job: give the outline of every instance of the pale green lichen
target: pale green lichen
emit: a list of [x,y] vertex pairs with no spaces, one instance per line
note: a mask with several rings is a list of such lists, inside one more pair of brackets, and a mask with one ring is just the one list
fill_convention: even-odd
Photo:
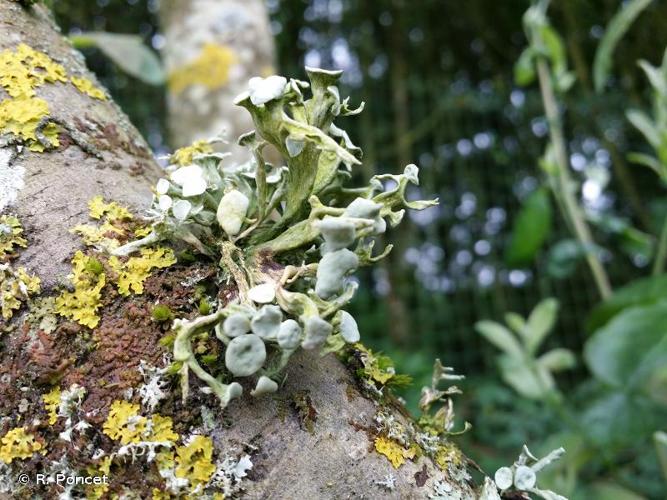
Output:
[[[360,266],[372,264],[387,254],[392,247],[373,255],[374,238],[385,232],[386,224],[397,225],[403,217],[404,207],[423,210],[437,202],[406,200],[407,185],[418,185],[418,168],[409,164],[401,175],[376,175],[367,188],[351,189],[344,187],[351,168],[360,163],[361,152],[333,122],[338,116],[353,115],[362,109],[350,109],[347,100],[341,101],[335,86],[341,73],[307,68],[310,84],[277,76],[251,79],[248,90],[235,101],[249,110],[257,130],[238,139],[252,151],[253,160],[247,164],[222,167],[225,155],[214,153],[211,146],[201,142],[172,154],[165,178],[156,183],[154,201],[148,214],[153,230],[140,239],[111,249],[110,268],[117,269],[121,258],[142,259],[133,255],[161,241],[182,241],[194,251],[219,262],[217,283],[227,283],[237,298],[191,320],[175,319],[172,332],[175,369],[180,373],[183,397],[187,399],[189,374],[194,372],[220,400],[223,407],[243,391],[237,382],[225,384],[202,367],[201,361],[235,377],[253,376],[263,381],[253,393],[275,385],[292,354],[300,348],[335,351],[360,338],[355,320],[341,310],[351,300],[358,286],[347,278]],[[193,347],[193,338],[213,330],[225,349],[223,365],[217,355]],[[262,149],[269,144],[282,153],[288,166],[277,168],[265,162]],[[385,383],[399,383],[401,378],[379,366],[368,368]],[[300,266],[283,266],[278,264],[291,253],[304,261]],[[307,99],[303,91],[310,86],[313,96]],[[274,261],[273,269],[264,262]],[[320,250],[306,252],[311,246]]]

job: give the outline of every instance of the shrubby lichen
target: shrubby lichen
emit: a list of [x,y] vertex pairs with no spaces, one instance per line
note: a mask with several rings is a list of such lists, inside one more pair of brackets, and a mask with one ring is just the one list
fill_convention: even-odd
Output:
[[[377,175],[365,189],[345,188],[352,167],[360,163],[361,152],[341,129],[332,124],[336,117],[356,114],[362,109],[350,109],[347,99],[342,101],[335,86],[341,72],[307,68],[310,83],[276,76],[251,79],[248,90],[235,101],[249,110],[257,130],[242,136],[238,142],[251,150],[253,159],[242,165],[225,165],[225,154],[214,153],[209,144],[201,142],[172,154],[165,178],[156,183],[154,200],[148,213],[153,229],[140,238],[117,247],[106,245],[112,270],[120,258],[131,260],[160,242],[189,246],[196,253],[219,262],[217,281],[232,291],[232,300],[218,303],[207,301],[214,311],[192,319],[176,319],[173,325],[173,359],[182,378],[183,398],[188,396],[188,377],[191,372],[207,384],[207,390],[217,395],[223,406],[243,392],[240,383],[225,384],[202,367],[199,361],[215,359],[193,349],[193,337],[213,330],[225,348],[224,365],[214,366],[215,371],[238,377],[258,377],[255,396],[277,387],[278,376],[298,348],[335,351],[360,339],[354,318],[343,310],[357,288],[347,277],[360,266],[372,264],[391,249],[373,255],[374,237],[383,233],[387,224],[398,225],[406,208],[420,209],[433,205],[436,201],[407,201],[405,193],[408,184],[418,184],[418,168],[409,164],[402,175]],[[269,144],[281,152],[287,164],[284,168],[266,163],[262,149]],[[313,95],[308,99],[304,93],[309,87]]]

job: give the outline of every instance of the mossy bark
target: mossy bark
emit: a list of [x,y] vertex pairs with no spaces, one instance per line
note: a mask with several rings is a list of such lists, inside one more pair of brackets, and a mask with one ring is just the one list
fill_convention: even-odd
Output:
[[[243,481],[243,498],[427,498],[438,480],[449,484],[451,498],[475,498],[472,487],[466,480],[453,479],[448,469],[423,456],[396,469],[374,449],[374,419],[381,409],[405,425],[407,418],[397,404],[381,404],[361,393],[350,371],[334,357],[305,353],[294,356],[287,370],[285,383],[273,397],[250,398],[251,383],[244,385],[244,395],[221,412],[215,397],[196,391],[197,381],[192,381],[191,397],[183,404],[176,380],[168,386],[169,394],[158,411],[173,418],[175,431],[184,436],[198,430],[212,436],[217,456],[239,449],[249,454],[254,467]],[[92,330],[60,318],[56,327],[46,332],[39,323],[35,311],[17,313],[0,339],[0,436],[11,428],[33,422],[33,432],[43,438],[45,453],[11,465],[18,475],[23,466],[28,474],[42,473],[64,457],[83,468],[88,445],[108,451],[114,445],[95,428],[90,435],[83,433],[70,445],[57,438],[63,422],[49,428],[42,398],[56,383],[84,385],[88,393],[82,407],[91,422],[101,424],[113,400],[124,399],[127,390],[141,383],[138,367],[141,358],[155,364],[168,351],[157,342],[169,330],[168,324],[156,322],[150,315],[155,302],[166,303],[173,310],[192,308],[194,287],[187,278],[205,276],[211,271],[200,263],[163,270],[148,280],[143,296],[121,297],[111,289],[103,300],[100,325]],[[42,296],[56,295],[70,269],[71,257],[82,245],[68,230],[89,220],[87,202],[96,194],[138,210],[150,200],[150,186],[160,172],[142,138],[112,101],[95,99],[69,84],[56,83],[42,86],[36,93],[49,103],[50,114],[60,126],[60,146],[38,154],[8,143],[3,148],[13,148],[10,169],[19,165],[25,170],[24,185],[13,204],[6,209],[19,216],[29,243],[16,262],[42,278]],[[85,68],[82,59],[61,36],[41,6],[26,10],[15,2],[0,0],[0,51],[27,44],[63,65],[68,73],[95,79]],[[152,488],[161,486],[155,470],[127,461],[112,466],[110,493],[134,492],[141,498],[150,497]],[[58,488],[40,489],[32,481],[12,491],[16,498],[56,494]],[[396,478],[393,491],[377,484],[391,474]]]

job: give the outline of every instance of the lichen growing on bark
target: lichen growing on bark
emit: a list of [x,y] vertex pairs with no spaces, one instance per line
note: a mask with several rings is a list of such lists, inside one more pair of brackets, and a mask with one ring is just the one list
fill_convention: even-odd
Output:
[[75,76],[68,77],[65,68],[46,54],[23,43],[14,48],[0,52],[0,84],[9,97],[0,101],[0,134],[12,134],[18,141],[26,144],[31,151],[40,152],[59,146],[59,127],[51,120],[49,103],[44,99],[37,96],[37,90],[46,84],[66,83],[70,82],[79,90],[96,99],[106,100],[104,92],[95,86],[89,79]]
[[212,90],[222,87],[228,82],[230,69],[239,60],[236,53],[230,46],[206,43],[197,57],[183,67],[174,69],[168,77],[168,85],[171,92],[177,94],[194,85],[201,85],[207,89]]

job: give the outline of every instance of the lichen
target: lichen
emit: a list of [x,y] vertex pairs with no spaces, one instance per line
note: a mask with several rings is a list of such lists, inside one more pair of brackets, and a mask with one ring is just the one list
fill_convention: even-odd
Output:
[[15,311],[19,310],[22,304],[28,301],[30,297],[39,293],[41,288],[39,278],[28,274],[25,268],[21,267],[14,269],[8,264],[0,264],[0,308],[2,313],[2,317],[6,320],[11,319]]
[[169,75],[168,80],[168,84],[169,90],[175,94],[179,94],[189,87],[195,85],[201,85],[210,90],[214,90],[223,86],[228,82],[230,68],[239,60],[233,49],[226,45],[221,45],[210,43],[206,43],[197,57],[193,60],[182,67],[178,68]]
[[26,459],[31,457],[34,453],[43,449],[43,444],[35,439],[34,435],[26,431],[25,427],[19,427],[11,430],[4,435],[0,441],[0,461],[9,464],[16,459]]
[[212,153],[213,149],[209,142],[204,140],[199,140],[188,146],[177,149],[171,156],[171,161],[175,164],[185,166],[192,164],[194,159],[195,155],[202,154]]
[[140,250],[140,257],[130,257],[124,263],[117,256],[112,256],[109,260],[109,265],[117,274],[115,280],[120,294],[126,296],[132,293],[137,294],[142,294],[144,290],[143,283],[150,275],[151,270],[159,268],[165,268],[170,266],[177,261],[172,250],[168,248],[160,247],[155,248],[145,248]]
[[378,436],[374,441],[374,445],[377,452],[387,457],[393,467],[397,469],[404,464],[407,459],[413,459],[417,454],[418,449],[414,446],[406,448],[396,441],[383,436]]
[[[0,101],[0,132],[12,134],[27,144],[30,150],[40,152],[49,147],[59,146],[57,125],[48,121],[50,112],[48,102],[36,96],[36,89],[47,83],[66,82],[67,76],[64,67],[54,61],[49,56],[21,43],[15,50],[8,49],[0,52],[0,84],[11,98]],[[41,132],[42,138],[37,136]]]
[[94,328],[98,325],[100,318],[97,313],[102,304],[101,302],[102,296],[101,292],[106,283],[106,276],[103,272],[97,273],[93,271],[96,267],[94,258],[86,255],[81,251],[77,251],[72,260],[72,273],[68,276],[75,290],[71,291],[63,291],[56,299],[56,312],[60,315],[68,318],[90,328]]
[[196,486],[207,483],[216,469],[215,465],[212,461],[213,445],[211,438],[200,435],[194,435],[187,444],[176,448],[176,464],[175,473],[176,477],[187,479],[191,484]]
[[103,426],[103,432],[112,439],[118,441],[123,445],[146,442],[157,443],[164,443],[175,442],[180,437],[173,430],[173,423],[171,418],[155,414],[149,418],[139,414],[140,405],[118,400],[113,402]]
[[89,200],[88,204],[90,217],[94,219],[99,220],[106,215],[108,220],[112,221],[121,220],[129,220],[133,219],[132,213],[125,207],[115,202],[105,202],[102,196],[98,195]]
[[73,85],[80,91],[95,99],[101,100],[103,101],[107,100],[106,94],[99,88],[89,79],[84,77],[80,77],[72,76],[70,80]]
[[58,411],[60,406],[61,398],[61,391],[59,387],[56,387],[48,393],[42,396],[43,401],[49,417],[48,421],[49,425],[53,425],[57,422],[58,416]]

